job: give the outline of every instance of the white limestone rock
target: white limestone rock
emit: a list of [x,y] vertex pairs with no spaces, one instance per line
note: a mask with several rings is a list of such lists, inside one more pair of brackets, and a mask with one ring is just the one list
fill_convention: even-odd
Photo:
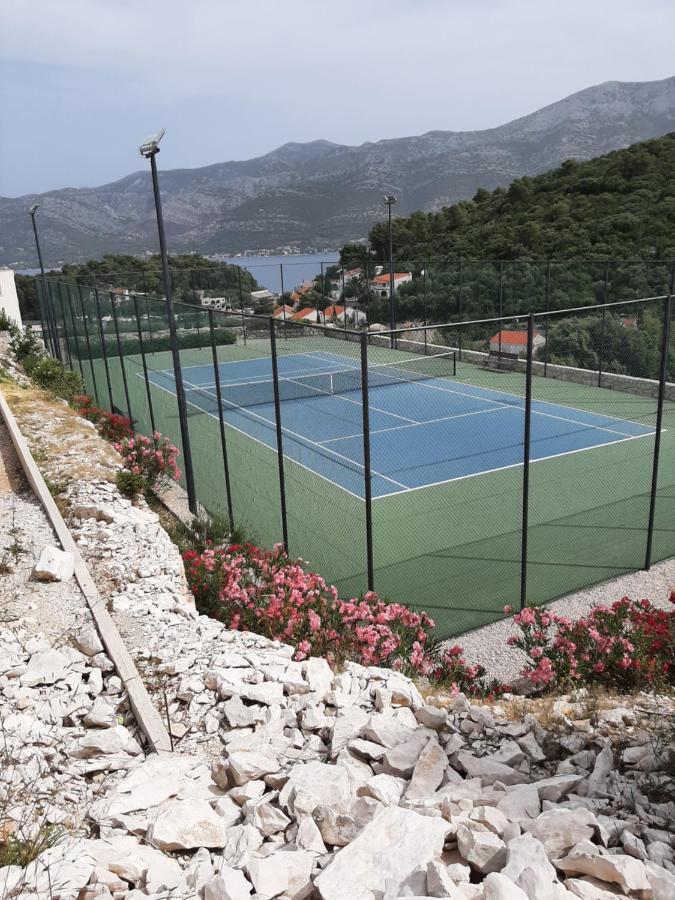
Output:
[[38,581],[59,582],[68,581],[74,574],[74,554],[51,546],[45,546],[42,550],[38,561],[33,571],[34,576]]
[[582,841],[571,850],[569,854],[556,862],[556,866],[567,875],[589,875],[603,881],[618,885],[625,893],[645,891],[651,890],[645,864],[638,860],[625,854],[609,854],[602,848],[598,847],[587,841]]
[[171,800],[161,806],[149,827],[147,836],[148,842],[163,851],[184,850],[202,847],[213,848],[224,848],[228,840],[228,830],[223,821],[206,801],[192,800]]
[[34,687],[40,685],[50,685],[62,680],[70,670],[70,662],[63,653],[53,648],[49,648],[34,653],[29,660],[26,670],[20,677],[20,683],[27,687]]
[[99,653],[103,652],[104,648],[99,636],[98,631],[92,626],[83,629],[75,636],[74,641],[76,648],[87,657],[92,657]]
[[595,816],[591,811],[581,808],[574,810],[556,807],[540,814],[536,819],[523,823],[523,828],[543,844],[547,857],[551,860],[559,859],[567,853],[575,845],[582,841],[589,840],[593,837],[597,823]]
[[204,887],[203,900],[248,900],[252,892],[252,885],[241,871],[225,865]]
[[461,824],[457,827],[457,844],[460,855],[473,869],[482,874],[501,870],[506,862],[506,843],[497,835],[488,831],[482,832],[473,830]]
[[241,786],[250,781],[257,780],[266,775],[280,771],[280,765],[277,755],[267,748],[263,748],[259,750],[242,750],[229,753],[227,763],[230,777],[234,784]]
[[525,892],[508,878],[500,873],[489,873],[486,878],[483,885],[483,894],[484,900],[532,900]]
[[441,784],[448,765],[447,757],[437,740],[431,739],[422,750],[415,764],[410,783],[405,795],[407,800],[430,798]]
[[522,889],[528,897],[538,900],[554,900],[565,893],[558,881],[556,870],[551,864],[548,859],[542,843],[530,834],[524,834],[509,841],[507,848],[506,864],[501,873]]
[[397,886],[402,886],[413,872],[423,867],[422,877],[426,879],[426,867],[429,861],[440,859],[445,838],[450,826],[443,819],[426,817],[400,807],[389,807],[382,810],[349,845],[336,854],[328,865],[315,880],[314,884],[323,900],[379,900],[385,883],[392,896],[396,896]]

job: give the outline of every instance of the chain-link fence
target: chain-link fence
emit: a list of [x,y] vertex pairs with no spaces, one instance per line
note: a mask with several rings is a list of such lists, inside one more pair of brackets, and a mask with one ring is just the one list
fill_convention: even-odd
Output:
[[[379,331],[347,321],[346,304],[331,317],[258,316],[232,304],[223,310],[181,301],[174,303],[175,342],[165,301],[155,296],[48,279],[46,297],[38,284],[43,330],[49,350],[82,375],[86,388],[101,407],[129,415],[139,432],[165,434],[180,448],[187,467],[182,480],[193,502],[223,516],[265,547],[280,541],[348,595],[372,589],[391,599],[430,611],[442,635],[455,634],[498,618],[504,604],[540,603],[675,554],[675,354],[670,293],[562,308],[551,273],[504,266],[474,264],[475,272],[462,271],[462,285],[471,285],[471,301],[454,322]],[[593,302],[611,296],[606,264],[587,274]],[[483,283],[502,313],[467,319],[467,308],[494,312],[476,286]],[[643,286],[646,268],[625,274]],[[661,283],[667,272],[652,267],[653,284]],[[419,272],[429,297],[430,269]]]

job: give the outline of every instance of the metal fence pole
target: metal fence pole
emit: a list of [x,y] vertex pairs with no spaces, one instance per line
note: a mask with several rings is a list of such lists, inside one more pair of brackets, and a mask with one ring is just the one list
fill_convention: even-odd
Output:
[[504,266],[503,261],[500,261],[499,283],[498,306],[499,327],[498,338],[498,367],[501,368],[502,350],[503,309],[503,274]]
[[97,311],[98,325],[101,344],[101,350],[104,363],[107,385],[110,403],[110,410],[114,412],[114,402],[110,376],[105,340],[98,289],[94,286],[94,292]]
[[283,263],[280,263],[280,275],[281,297],[282,310],[284,327],[284,339],[287,340],[286,308],[285,299],[284,283],[283,272]]
[[52,323],[53,333],[53,338],[55,354],[56,359],[62,362],[62,353],[58,329],[58,325],[55,314],[54,309],[52,282],[48,281],[48,308]]
[[427,316],[427,265],[425,259],[424,263],[423,278],[423,297],[424,319],[424,352],[427,356],[427,344],[428,340],[427,331],[427,323],[428,325]]
[[65,313],[65,308],[63,300],[63,296],[62,287],[65,286],[62,282],[58,282],[58,298],[61,311],[61,319],[68,367],[72,370],[73,366],[69,342]]
[[138,297],[134,293],[133,300],[137,328],[137,332],[144,376],[145,387],[151,425],[154,441],[154,435],[157,430],[156,428],[148,372],[141,326],[138,304]]
[[369,592],[374,590],[374,561],[373,538],[372,505],[372,488],[370,442],[369,407],[368,374],[368,348],[367,333],[363,332],[360,337],[361,347],[361,376],[362,398],[363,433],[364,473],[364,487],[366,534],[367,574],[367,583]]
[[545,302],[545,310],[546,314],[545,319],[545,333],[544,356],[544,369],[543,371],[544,377],[547,377],[548,359],[548,343],[549,323],[550,301],[551,295],[550,291],[551,287],[551,261],[548,261],[547,268]]
[[651,566],[653,538],[657,495],[663,413],[666,383],[668,371],[668,359],[672,310],[672,299],[675,277],[674,269],[670,287],[669,294],[664,305],[664,310],[658,396],[655,438],[648,524],[645,563],[644,570],[649,570]]
[[208,317],[212,354],[218,411],[218,416],[226,493],[226,496],[230,528],[234,528],[234,522],[231,489],[225,429],[223,417],[223,410],[219,366],[216,345],[214,326],[214,317],[213,310],[208,309]]
[[100,405],[97,383],[93,361],[86,312],[84,302],[82,295],[82,286],[78,283],[78,294],[80,301],[80,305],[82,312],[83,323],[87,352],[94,390],[94,393],[97,404]]
[[110,291],[110,300],[117,346],[120,363],[123,384],[128,416],[130,421],[134,422],[131,406],[123,354],[119,330],[119,326],[114,294]]
[[[461,323],[463,319],[463,262],[461,258],[459,261],[458,282],[458,321]],[[460,327],[458,339],[458,349],[460,362],[462,358],[462,330]]]
[[532,383],[533,355],[534,318],[531,313],[528,318],[527,341],[527,357],[526,380],[524,435],[522,513],[521,562],[520,597],[520,610],[525,609],[527,597],[528,534],[530,449],[531,435]]
[[243,299],[243,295],[241,277],[241,266],[238,266],[238,286],[239,300],[242,322],[243,342],[245,346],[247,341],[246,330],[246,324],[244,312]]
[[279,382],[275,326],[275,321],[271,318],[269,324],[273,381],[278,463],[281,517],[282,521],[282,534],[284,547],[288,552],[288,532],[283,450]]
[[71,295],[70,286],[68,284],[66,294],[72,327],[73,329],[75,353],[76,353],[78,365],[83,380],[84,382],[84,371],[80,354],[79,339],[77,332],[76,322],[71,301]]

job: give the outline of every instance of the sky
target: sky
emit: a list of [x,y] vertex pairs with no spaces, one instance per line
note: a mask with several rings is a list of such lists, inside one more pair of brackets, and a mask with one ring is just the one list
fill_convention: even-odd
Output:
[[0,195],[12,197],[59,188],[93,186],[116,180],[142,167],[137,146],[161,127],[167,128],[158,163],[163,168],[193,167],[262,155],[289,141],[330,140],[347,145],[438,130],[460,131],[495,127],[584,88],[607,80],[648,81],[675,75],[672,51],[675,11],[672,0],[354,0],[46,0],[10,0],[0,5]]

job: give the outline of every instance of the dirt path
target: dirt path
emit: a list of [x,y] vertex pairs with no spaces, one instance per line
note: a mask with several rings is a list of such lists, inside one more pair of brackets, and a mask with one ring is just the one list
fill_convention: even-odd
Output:
[[8,432],[4,423],[0,418],[0,493],[6,494],[26,489],[27,484]]

